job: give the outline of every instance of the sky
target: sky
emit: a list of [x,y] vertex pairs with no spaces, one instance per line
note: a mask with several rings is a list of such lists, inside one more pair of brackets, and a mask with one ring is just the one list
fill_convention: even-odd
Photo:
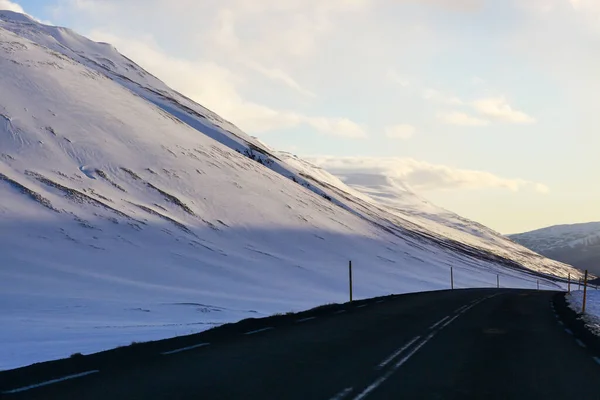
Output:
[[105,0],[0,0],[0,8],[24,11],[42,21],[68,27],[95,40],[108,42],[177,90],[204,105],[276,149],[289,151],[326,168],[355,173],[368,173],[400,180],[431,202],[506,234],[526,231],[551,225],[600,220],[600,114],[598,110],[600,85],[600,0]]

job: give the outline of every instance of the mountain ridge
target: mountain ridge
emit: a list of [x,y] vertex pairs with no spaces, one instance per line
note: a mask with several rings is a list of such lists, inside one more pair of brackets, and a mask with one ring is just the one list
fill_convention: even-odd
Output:
[[518,243],[550,258],[573,265],[581,269],[587,269],[596,275],[600,274],[600,222],[590,222],[586,223],[564,224],[547,227],[524,233],[509,235],[510,238]]

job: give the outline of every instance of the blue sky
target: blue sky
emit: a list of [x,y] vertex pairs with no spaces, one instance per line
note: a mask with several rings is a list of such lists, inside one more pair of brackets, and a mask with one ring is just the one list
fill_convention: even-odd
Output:
[[276,149],[288,150],[325,166],[397,177],[430,201],[508,234],[555,224],[600,220],[600,186],[596,181],[600,167],[597,105],[600,88],[600,52],[600,3],[595,0],[243,0],[17,0],[0,0],[0,7],[21,8],[36,18],[72,28],[93,39],[109,42],[170,85],[217,112]]

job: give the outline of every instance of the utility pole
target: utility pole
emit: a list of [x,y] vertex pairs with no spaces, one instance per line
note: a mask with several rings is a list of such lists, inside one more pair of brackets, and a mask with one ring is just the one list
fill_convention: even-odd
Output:
[[349,298],[351,303],[353,300],[353,285],[352,266],[352,261],[349,261]]
[[583,303],[582,308],[582,314],[585,313],[586,305],[587,288],[588,270],[585,270],[584,281]]

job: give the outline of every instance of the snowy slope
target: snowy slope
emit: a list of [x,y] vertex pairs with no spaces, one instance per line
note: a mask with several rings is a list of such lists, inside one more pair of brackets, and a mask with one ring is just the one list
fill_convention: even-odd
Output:
[[355,295],[360,297],[448,287],[448,267],[455,267],[456,287],[493,286],[499,273],[503,286],[534,287],[536,278],[527,271],[563,274],[576,271],[527,251],[470,222],[426,208],[418,212],[420,201],[413,201],[413,212],[382,203],[345,185],[339,179],[299,159],[267,148],[218,116],[173,91],[107,45],[94,43],[66,29],[44,26],[22,15],[0,11],[0,304],[6,305],[0,314],[0,370],[81,352],[87,353],[142,340],[149,340],[198,331],[226,322],[346,300],[348,259],[355,262]]
[[364,198],[357,191],[353,191],[338,179],[332,180],[332,176],[312,165],[289,154],[278,152],[249,136],[227,121],[168,87],[108,44],[94,42],[66,28],[41,25],[25,15],[0,11],[0,26],[69,57],[105,75],[194,128],[234,150],[258,160],[274,171],[293,179],[310,190],[369,220],[379,224],[403,227],[415,231],[424,232],[426,236],[441,240],[462,243],[495,255],[515,261],[527,268],[549,274],[562,275],[563,265],[553,264],[486,227],[434,206],[419,198],[398,182],[388,182],[379,194],[385,192],[386,200],[384,210],[380,209],[382,196],[366,191],[374,201],[363,202]]
[[485,256],[497,257],[514,262],[533,271],[559,276],[566,276],[565,273],[573,273],[561,263],[552,261],[518,244],[487,227],[431,204],[414,193],[405,185],[396,179],[373,174],[353,173],[332,170],[331,173],[317,167],[288,153],[278,153],[281,158],[301,171],[301,176],[309,176],[319,181],[331,191],[327,194],[343,198],[346,204],[370,220],[389,229],[395,230],[403,228],[437,242],[442,246],[448,246],[455,249],[459,248]]
[[581,269],[588,269],[597,275],[600,275],[600,222],[582,223],[581,224],[563,225],[554,226],[520,234],[511,235],[510,238],[522,245],[551,258],[574,265]]

